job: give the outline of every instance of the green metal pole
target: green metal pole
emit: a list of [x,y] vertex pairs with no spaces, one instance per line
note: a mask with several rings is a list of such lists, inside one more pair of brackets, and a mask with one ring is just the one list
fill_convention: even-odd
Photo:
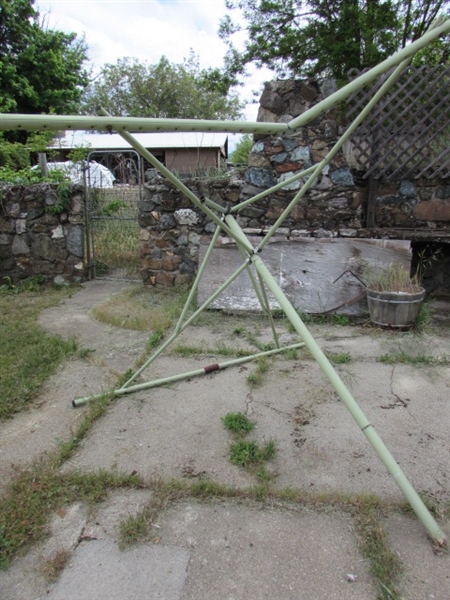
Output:
[[[123,387],[112,392],[116,397],[142,390],[167,385],[185,379],[210,373],[218,370],[222,370],[229,367],[234,366],[257,359],[264,356],[268,356],[293,349],[297,349],[305,346],[304,342],[294,344],[284,347],[262,352],[217,364],[216,363],[203,368],[184,373],[162,378],[125,388]],[[73,400],[72,404],[74,408],[79,407],[95,399],[100,398],[102,394],[99,395],[86,397]]]
[[417,40],[380,63],[331,95],[288,123],[289,129],[296,129],[304,126],[351,95],[355,91],[359,90],[365,85],[375,79],[380,75],[404,61],[412,58],[416,53],[441,36],[450,32],[450,19],[438,18],[429,30]]
[[274,134],[299,128],[305,125],[346,98],[351,94],[404,60],[411,57],[429,44],[450,31],[450,20],[437,19],[435,28],[427,32],[420,38],[381,63],[360,76],[301,115],[288,123],[251,123],[243,121],[221,121],[186,119],[163,119],[128,117],[114,117],[110,116],[106,119],[102,119],[92,116],[62,116],[56,115],[0,114],[0,130],[47,130],[51,131],[70,130],[89,130],[126,132],[163,131],[196,131],[203,132],[207,131],[245,133],[257,133]]
[[[142,156],[159,171],[188,198],[210,218],[217,225],[221,227],[229,234],[230,233],[224,222],[209,208],[186,186],[150,152],[130,134],[124,131],[117,132]],[[109,113],[101,107],[98,112],[106,117],[109,117]],[[248,240],[245,241],[248,245]]]
[[[302,338],[310,352],[366,437],[404,495],[432,538],[440,545],[445,545],[445,536],[413,487],[357,403],[297,313],[258,254],[257,252],[250,258],[268,287],[279,303],[285,314]],[[228,224],[234,231],[239,232],[240,228],[232,215],[227,215],[226,219]]]
[[185,323],[179,327],[161,347],[157,349],[155,353],[142,365],[124,385],[121,389],[123,389],[127,386],[135,379],[160,355],[196,317],[208,307],[228,286],[236,278],[247,268],[247,261],[242,264],[230,278],[224,283],[203,303],[201,307],[197,309]]
[[176,325],[174,332],[166,342],[146,361],[142,367],[135,372],[123,385],[121,389],[127,388],[165,349],[170,345],[183,330],[183,321],[197,289],[200,280],[206,267],[208,261],[211,254],[220,231],[220,227],[217,227],[207,251],[203,262],[200,266],[196,277],[184,307]]
[[0,117],[0,130],[26,130],[30,131],[37,130],[57,131],[72,130],[91,130],[108,132],[115,131],[119,133],[126,132],[138,133],[143,132],[217,132],[267,134],[275,134],[287,131],[287,123],[275,123],[259,122],[188,119],[178,119],[131,117],[116,117],[109,115],[107,119],[96,116],[49,115],[11,114],[2,113]]
[[293,208],[306,193],[310,188],[323,170],[331,161],[344,144],[372,110],[387,91],[391,88],[401,75],[403,71],[408,65],[411,59],[409,58],[396,67],[396,68],[365,107],[354,120],[322,161],[315,166],[313,171],[305,183],[266,234],[257,247],[261,250],[289,215]]
[[251,204],[269,195],[306,176],[311,174],[317,168],[317,164],[309,168],[300,172],[281,182],[261,192],[245,201],[242,202],[232,207],[231,212],[234,213]]

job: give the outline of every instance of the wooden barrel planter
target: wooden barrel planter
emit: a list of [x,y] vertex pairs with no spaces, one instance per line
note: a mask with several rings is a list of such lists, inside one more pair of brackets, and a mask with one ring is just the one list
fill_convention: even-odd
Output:
[[411,327],[417,319],[420,309],[421,304],[425,296],[425,289],[421,288],[420,291],[413,292],[395,291],[377,291],[369,289],[366,290],[370,317],[373,323],[385,327],[389,327],[401,329],[406,329]]

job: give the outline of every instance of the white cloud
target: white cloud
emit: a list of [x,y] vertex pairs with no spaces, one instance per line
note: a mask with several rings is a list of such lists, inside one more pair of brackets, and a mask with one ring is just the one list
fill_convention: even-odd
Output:
[[[191,47],[199,57],[201,67],[220,67],[226,52],[226,47],[217,34],[220,20],[226,13],[225,0],[43,0],[38,0],[37,4],[42,15],[48,13],[48,24],[52,28],[85,36],[94,73],[105,63],[115,63],[120,57],[129,56],[155,64],[163,54],[172,62],[178,63],[188,57]],[[239,92],[240,97],[248,101],[252,99],[252,90],[261,91],[263,82],[272,78],[270,70],[250,68],[251,75]],[[257,105],[248,105],[245,113],[248,120],[256,120]],[[235,10],[232,18],[239,18]]]

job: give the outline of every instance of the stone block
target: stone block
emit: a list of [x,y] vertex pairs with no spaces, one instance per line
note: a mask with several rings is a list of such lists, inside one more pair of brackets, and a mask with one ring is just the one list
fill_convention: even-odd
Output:
[[163,271],[161,271],[155,275],[155,283],[164,287],[172,287],[174,286],[175,276],[174,274]]
[[143,259],[142,264],[144,268],[149,269],[161,269],[162,267],[162,261],[163,260],[155,258],[147,257]]
[[11,250],[13,255],[16,256],[30,254],[30,249],[23,237],[16,235],[13,242]]
[[270,163],[269,159],[265,156],[258,154],[252,154],[252,152],[249,156],[248,161],[248,167],[262,168],[266,168],[270,167]]
[[275,170],[277,173],[281,173],[292,172],[303,170],[306,166],[301,163],[297,163],[289,162],[288,163],[280,164],[275,166]]
[[182,209],[175,211],[174,216],[176,222],[180,225],[186,225],[191,226],[197,224],[199,221],[199,216],[191,209]]
[[331,172],[330,175],[332,181],[335,185],[354,186],[354,180],[351,172],[348,167],[342,167],[344,168],[337,169]]
[[69,253],[77,257],[82,258],[84,253],[83,250],[83,231],[81,227],[77,226],[66,226],[65,230],[66,238],[66,247]]
[[447,185],[443,186],[437,187],[435,194],[436,198],[441,200],[450,199],[450,185]]
[[167,256],[162,259],[162,268],[166,271],[172,271],[176,270],[182,261],[181,257],[176,255],[172,256]]
[[[298,190],[303,185],[304,181],[301,177],[300,179],[297,180],[285,185],[282,189],[285,190]],[[283,174],[279,177],[278,182],[280,183],[287,180],[293,176],[295,174],[292,172],[288,172],[284,173],[281,173]]]
[[253,145],[253,146],[251,150],[251,154],[264,152],[264,147],[265,149],[264,142],[260,141]]
[[251,167],[246,171],[245,176],[245,181],[250,184],[260,188],[267,188],[275,185],[277,182],[271,170],[267,169],[257,168]]
[[427,221],[450,221],[450,202],[436,200],[428,202],[420,202],[415,206],[414,215],[416,219]]
[[417,197],[417,186],[416,184],[412,182],[407,180],[403,180],[402,182],[401,180],[399,191],[400,195],[405,196],[410,198],[414,198]]
[[27,223],[26,219],[17,219],[15,222],[15,229],[17,234],[22,234],[26,232],[27,228]]
[[283,114],[286,108],[286,104],[281,96],[267,85],[266,85],[261,97],[260,102],[260,107],[278,115]]

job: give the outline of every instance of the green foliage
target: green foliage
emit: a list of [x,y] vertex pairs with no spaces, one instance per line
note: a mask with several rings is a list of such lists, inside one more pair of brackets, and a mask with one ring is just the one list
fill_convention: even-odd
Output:
[[[0,6],[0,78],[1,82],[0,97],[0,112],[12,112],[34,114],[54,112],[64,114],[76,112],[82,91],[88,82],[88,75],[83,65],[87,58],[87,47],[83,39],[78,39],[75,33],[66,33],[48,29],[34,6],[35,0],[2,0]],[[7,135],[11,141],[19,139],[19,134],[13,133]]]
[[247,468],[252,466],[259,465],[263,462],[271,459],[275,456],[276,450],[276,445],[274,440],[269,440],[262,448],[253,440],[251,441],[238,441],[230,447],[230,461],[234,464]]
[[[439,13],[449,7],[449,2],[442,0],[409,0],[405,2],[398,0],[374,0],[370,2],[358,2],[354,0],[344,0],[340,2],[310,0],[306,3],[302,0],[225,0],[228,10],[239,10],[239,21],[233,21],[228,14],[222,19],[219,34],[229,47],[226,59],[226,73],[232,79],[243,73],[246,64],[254,62],[258,66],[266,65],[282,76],[291,76],[300,74],[314,76],[331,76],[342,82],[347,80],[347,71],[352,68],[361,69],[374,66],[410,41],[420,37]],[[242,51],[237,50],[232,41],[235,33],[246,30],[246,40]]]
[[238,434],[242,434],[251,431],[255,428],[255,423],[249,420],[246,416],[239,412],[240,413],[227,413],[222,419],[225,428],[234,433]]
[[335,364],[346,364],[350,362],[351,360],[351,356],[349,352],[343,352],[339,353],[331,352],[326,352],[326,356],[330,361],[331,362]]
[[82,111],[86,114],[92,114],[99,105],[107,109],[111,114],[120,116],[159,117],[169,118],[236,119],[241,115],[242,105],[237,94],[226,89],[218,83],[214,85],[214,79],[207,70],[200,69],[198,58],[193,53],[181,64],[170,63],[164,55],[156,65],[140,62],[135,58],[126,57],[118,60],[116,64],[108,64],[104,65],[99,76],[84,93]]
[[249,134],[245,134],[240,140],[231,156],[231,160],[233,164],[238,165],[248,165],[248,158],[251,150],[253,146],[253,137]]
[[[8,290],[2,289],[0,296],[0,337],[2,341],[0,348],[0,419],[8,418],[22,409],[37,396],[43,384],[65,358],[72,356],[77,352],[77,342],[73,339],[66,340],[57,335],[49,335],[37,324],[37,316],[40,309],[57,303],[61,297],[62,291],[34,292],[39,285],[38,281],[32,280],[27,283],[14,285],[9,280],[1,287],[8,286]],[[22,287],[26,289],[24,293],[19,293]]]
[[10,171],[14,172],[29,167],[30,163],[30,150],[21,144],[11,143],[4,140],[3,134],[0,134],[0,173],[6,171]]

